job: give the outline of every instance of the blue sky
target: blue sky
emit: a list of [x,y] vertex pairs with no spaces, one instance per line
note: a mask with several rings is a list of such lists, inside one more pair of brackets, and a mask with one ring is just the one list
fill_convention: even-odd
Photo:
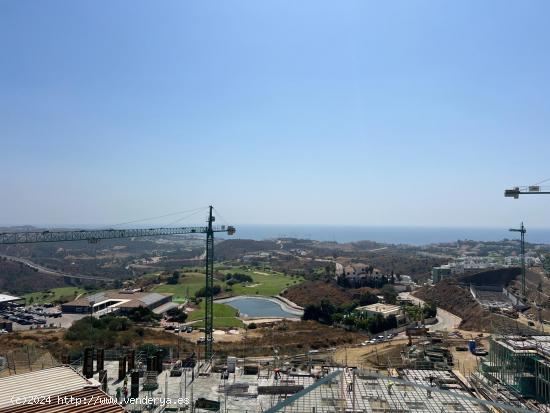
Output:
[[515,201],[502,196],[504,188],[517,184],[529,184],[550,176],[550,52],[549,2],[545,1],[265,1],[0,1],[0,184],[2,188],[0,224],[109,224],[212,204],[233,223],[470,226],[511,226],[523,220],[531,226],[550,227],[549,197],[525,197]]

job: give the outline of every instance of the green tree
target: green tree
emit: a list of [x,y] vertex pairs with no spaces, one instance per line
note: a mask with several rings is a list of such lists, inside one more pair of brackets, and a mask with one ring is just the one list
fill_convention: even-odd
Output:
[[167,311],[166,315],[168,316],[168,320],[172,322],[183,323],[185,322],[188,316],[184,311],[178,308],[172,308]]
[[174,285],[178,283],[180,276],[180,275],[179,271],[174,271],[171,276],[170,275],[167,279],[167,284]]
[[396,304],[397,300],[397,293],[392,285],[388,284],[387,284],[383,286],[381,290],[384,297],[385,302],[389,304]]
[[379,301],[378,300],[377,296],[371,293],[366,293],[368,294],[362,294],[359,299],[359,305],[364,306],[377,303]]

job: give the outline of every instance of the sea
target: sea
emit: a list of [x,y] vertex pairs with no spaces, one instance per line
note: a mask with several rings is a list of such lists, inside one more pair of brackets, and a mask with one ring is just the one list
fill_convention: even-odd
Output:
[[[343,243],[361,241],[371,241],[388,244],[404,244],[417,246],[438,243],[448,243],[460,240],[487,241],[500,241],[504,239],[519,239],[519,233],[510,232],[509,228],[457,227],[386,226],[347,226],[325,225],[264,225],[241,224],[235,223],[236,231],[235,235],[230,237],[222,233],[216,234],[217,238],[265,240],[281,238],[294,238]],[[526,242],[538,244],[550,244],[550,228],[537,228],[527,227]],[[54,229],[86,229],[111,228],[111,226],[81,225],[66,225]],[[135,224],[131,225],[117,226],[117,228],[144,228],[174,226],[176,225],[157,224],[153,225]],[[51,228],[46,225],[37,225],[30,227],[25,227],[25,230],[36,230],[36,228]],[[184,226],[205,226],[203,223],[181,225]],[[12,230],[16,227],[6,227]]]
[[[273,225],[235,225],[238,230],[233,238],[261,240],[287,237],[325,241],[334,241],[340,243],[352,242],[366,240],[390,244],[405,244],[418,246],[436,243],[456,242],[457,240],[496,241],[519,238],[519,233],[510,232],[508,228],[453,227],[362,226],[287,225],[283,226]],[[541,244],[550,244],[550,228],[527,228],[526,242]]]

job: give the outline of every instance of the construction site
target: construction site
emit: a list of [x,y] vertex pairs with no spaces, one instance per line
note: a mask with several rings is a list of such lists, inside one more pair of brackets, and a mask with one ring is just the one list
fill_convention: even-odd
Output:
[[[0,412],[151,412],[289,412],[304,413],[329,412],[356,413],[457,412],[546,412],[550,407],[550,336],[515,333],[499,335],[495,330],[489,335],[459,330],[463,319],[437,306],[437,315],[430,321],[422,316],[416,321],[375,337],[346,346],[308,348],[290,353],[278,346],[276,337],[271,329],[271,345],[253,357],[247,356],[246,341],[241,352],[238,344],[217,354],[214,345],[213,283],[214,279],[214,232],[222,232],[232,235],[236,230],[231,226],[214,227],[213,207],[209,207],[207,226],[151,229],[32,232],[15,232],[0,234],[1,244],[20,244],[85,240],[93,243],[103,239],[198,233],[206,234],[205,256],[204,337],[183,349],[169,345],[128,345],[105,348],[90,340],[85,348],[56,359],[51,352],[36,348],[16,349],[2,357]],[[94,317],[98,319],[109,306],[130,303],[128,296],[108,296],[103,293],[65,304],[72,312],[89,313],[90,338],[94,328]],[[470,285],[470,301],[473,297],[486,309],[512,312],[517,309],[501,287]],[[404,317],[400,305],[377,304],[358,308],[375,311],[383,319],[390,316]],[[137,293],[136,300],[152,307],[169,304],[170,296]],[[421,308],[427,302],[409,295],[409,304]],[[525,292],[525,268],[523,264],[521,283]],[[332,325],[326,328],[337,329],[341,327]]]
[[[202,346],[197,346],[196,352],[178,355],[178,348],[151,345],[147,350],[88,348],[78,357],[58,361],[38,349],[19,350],[6,359],[7,365],[0,380],[0,388],[9,389],[12,396],[27,397],[54,396],[63,392],[53,383],[60,372],[71,377],[78,391],[93,391],[96,397],[102,397],[129,412],[273,412],[278,411],[302,413],[317,412],[495,412],[521,411],[546,412],[550,405],[550,336],[505,336],[464,338],[460,332],[443,333],[418,328],[393,341],[369,346],[354,346],[344,349],[327,349],[291,356],[280,354],[275,347],[271,355],[263,357],[216,356],[205,360],[199,352]],[[36,386],[30,378],[38,375],[45,382],[52,382],[49,386]],[[0,399],[0,413],[9,412],[9,398]],[[40,410],[35,406],[36,411],[54,412],[58,410]]]

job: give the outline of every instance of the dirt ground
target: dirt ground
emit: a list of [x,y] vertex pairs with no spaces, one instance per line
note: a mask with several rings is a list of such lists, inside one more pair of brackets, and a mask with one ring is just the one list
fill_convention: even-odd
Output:
[[408,341],[407,339],[400,339],[389,342],[365,346],[349,346],[341,347],[336,350],[333,358],[336,363],[359,367],[367,369],[371,369],[376,368],[376,364],[380,361],[387,361],[388,358],[393,359],[400,358],[401,351],[406,345]]
[[[401,362],[401,354],[403,350],[407,348],[408,339],[398,339],[388,342],[365,346],[346,346],[338,348],[335,352],[334,357],[334,361],[341,364],[346,364],[350,366],[356,366],[365,369],[378,369],[380,365],[386,365],[390,367],[398,367]],[[460,340],[453,340],[446,343],[453,356],[454,368],[466,376],[473,372],[479,366],[480,358],[473,355],[468,351],[456,351],[456,346],[467,347],[469,339],[474,338],[474,335],[464,335],[464,339]],[[482,346],[488,349],[488,338],[484,338],[479,341]]]
[[[248,330],[248,332],[244,329],[236,328],[228,331],[220,330],[214,330],[213,335],[214,339],[214,343],[235,343],[243,341],[246,332],[249,338],[261,337],[262,333],[258,330]],[[195,330],[191,333],[179,333],[179,337],[184,340],[194,343],[203,338],[204,338],[204,332],[200,332],[199,330]],[[178,336],[178,333],[172,333],[176,336]]]
[[454,369],[459,371],[466,377],[478,368],[480,362],[480,358],[474,355],[468,351],[456,351],[455,346],[450,349],[453,356]]
[[241,342],[224,343],[220,346],[215,340],[214,349],[222,354],[238,355],[246,351],[249,356],[270,356],[275,348],[282,354],[292,355],[305,353],[309,351],[331,347],[338,347],[344,345],[355,345],[367,339],[365,335],[327,326],[311,321],[301,321],[275,325],[271,327],[258,328],[253,331],[249,330],[248,336]]

